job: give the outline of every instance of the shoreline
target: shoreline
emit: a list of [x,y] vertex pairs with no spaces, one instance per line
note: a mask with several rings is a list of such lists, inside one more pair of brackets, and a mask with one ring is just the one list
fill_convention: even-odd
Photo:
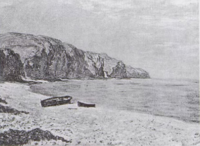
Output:
[[153,80],[149,81],[143,80],[117,80],[111,80],[103,81],[95,80],[94,81],[88,80],[81,81],[79,80],[71,80],[67,82],[60,81],[51,83],[35,84],[30,86],[32,92],[41,94],[49,97],[69,95],[74,96],[73,100],[77,102],[79,100],[84,100],[92,103],[96,103],[97,106],[105,107],[107,109],[117,109],[128,111],[143,113],[151,114],[157,116],[168,117],[184,121],[190,123],[200,123],[199,114],[199,94],[197,91],[197,87],[196,83],[187,81],[179,81],[174,82],[163,80]]
[[[8,86],[6,85],[6,87],[10,88],[9,87],[10,84],[11,86],[11,84],[16,85],[20,85],[25,86],[22,88],[27,90],[25,91],[27,91],[40,96],[40,97],[44,97],[39,100],[41,100],[52,97],[46,94],[40,94],[42,93],[32,91],[31,87],[30,89],[31,85],[32,84],[27,83],[13,82],[0,82],[0,87],[1,89],[1,85],[5,83],[6,84],[9,84]],[[192,121],[181,119],[175,117],[167,116],[156,114],[147,113],[142,111],[137,110],[131,111],[127,109],[120,109],[122,112],[123,111],[131,112],[140,114],[153,115],[151,116],[161,117],[168,118],[181,121],[188,123],[195,124],[199,124],[199,122],[197,121]],[[35,84],[41,84],[48,83],[50,82],[38,82]],[[10,104],[13,106],[16,106],[11,103]],[[119,110],[119,109],[114,109],[115,110]],[[6,94],[8,93],[3,93]],[[3,94],[2,96],[4,96]],[[8,94],[7,96],[9,96]],[[110,110],[112,110],[111,108]],[[8,99],[9,101],[9,98]],[[200,117],[199,118],[200,120]]]

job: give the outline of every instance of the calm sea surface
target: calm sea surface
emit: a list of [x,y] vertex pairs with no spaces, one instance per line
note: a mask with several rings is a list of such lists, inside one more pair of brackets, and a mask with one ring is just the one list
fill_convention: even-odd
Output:
[[46,95],[50,96],[54,96],[69,95],[73,97],[73,103],[77,102],[78,100],[87,102],[96,103],[96,106],[121,110],[125,110],[141,112],[162,116],[172,117],[189,122],[200,122],[199,115],[200,115],[199,111],[200,107],[199,100],[199,81],[191,80],[172,80],[150,79],[124,79],[120,80],[116,79],[109,79],[107,80],[69,80],[56,82],[52,82],[39,84],[35,84],[31,85],[32,91]]

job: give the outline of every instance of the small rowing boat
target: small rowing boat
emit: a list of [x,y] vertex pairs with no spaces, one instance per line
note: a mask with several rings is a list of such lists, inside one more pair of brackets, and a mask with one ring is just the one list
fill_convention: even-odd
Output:
[[79,107],[95,107],[95,104],[90,103],[86,103],[78,101],[77,103]]
[[43,100],[41,102],[42,107],[54,106],[66,104],[70,104],[71,102],[72,97],[70,96],[62,96],[60,97],[54,97]]

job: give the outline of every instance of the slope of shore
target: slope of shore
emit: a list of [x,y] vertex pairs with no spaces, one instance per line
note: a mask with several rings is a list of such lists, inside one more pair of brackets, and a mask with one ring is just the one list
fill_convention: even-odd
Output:
[[[4,113],[0,114],[0,120],[1,132],[7,131],[8,129],[23,130],[29,130],[37,128],[41,128],[52,132],[52,134],[57,135],[73,142],[67,145],[95,146],[104,145],[133,146],[131,145],[141,146],[139,145],[148,146],[196,146],[200,145],[200,125],[195,123],[188,123],[174,119],[133,112],[100,108],[101,107],[87,109],[78,107],[74,104],[70,105],[57,106],[57,107],[42,108],[39,101],[48,97],[46,96],[31,92],[28,85],[16,83],[1,83],[0,88],[1,98],[7,101],[9,106],[19,110],[29,112],[29,114],[22,114],[16,115],[8,113]],[[36,144],[39,145],[45,144],[43,141]]]

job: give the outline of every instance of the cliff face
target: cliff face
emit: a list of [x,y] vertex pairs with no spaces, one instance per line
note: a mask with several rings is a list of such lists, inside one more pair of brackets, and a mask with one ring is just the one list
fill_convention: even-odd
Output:
[[136,69],[131,67],[127,67],[123,62],[110,57],[105,54],[99,54],[91,52],[85,52],[76,48],[70,44],[64,43],[59,40],[48,37],[42,36],[36,36],[28,34],[12,33],[8,33],[6,34],[0,35],[0,80],[11,80],[18,81],[22,79],[45,80],[67,79],[78,78],[149,78],[149,74],[145,71],[141,69]]
[[0,50],[0,80],[15,81],[19,81],[21,80],[21,76],[24,76],[23,67],[23,65],[20,59],[20,56],[13,51],[9,49],[4,49]]

